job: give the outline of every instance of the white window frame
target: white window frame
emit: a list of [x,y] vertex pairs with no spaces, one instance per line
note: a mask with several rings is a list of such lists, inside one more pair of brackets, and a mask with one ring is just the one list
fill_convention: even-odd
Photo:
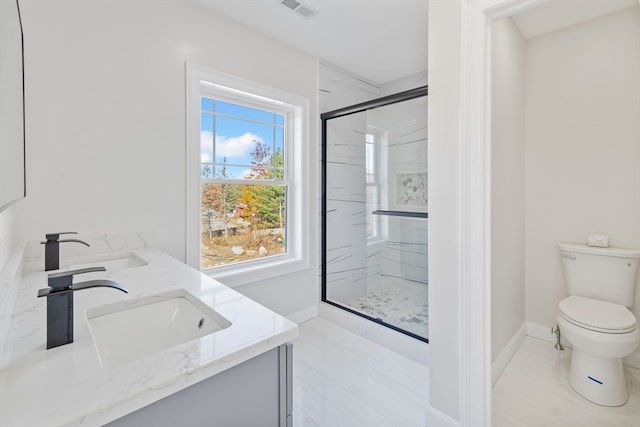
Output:
[[287,206],[286,231],[287,253],[236,263],[204,269],[203,272],[233,287],[281,276],[309,268],[310,262],[310,250],[309,243],[310,227],[308,219],[313,218],[309,211],[309,164],[307,151],[309,147],[309,99],[301,96],[187,63],[186,68],[186,185],[186,263],[200,271],[201,241],[201,232],[200,119],[200,97],[205,96],[242,104],[247,102],[271,110],[281,111],[285,114],[290,138],[285,148],[285,169],[289,176],[290,188],[287,194]]

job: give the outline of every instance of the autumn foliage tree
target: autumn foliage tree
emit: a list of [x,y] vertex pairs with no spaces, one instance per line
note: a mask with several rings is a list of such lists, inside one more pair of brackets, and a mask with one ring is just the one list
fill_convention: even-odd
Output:
[[[228,234],[228,225],[227,216],[235,209],[239,196],[239,189],[235,186],[231,184],[225,184],[203,183],[201,195],[201,210],[203,215],[207,215],[210,221],[213,218],[217,219],[222,226],[222,230],[226,238]],[[230,178],[226,168],[226,158],[224,158],[222,167],[215,174],[217,178]],[[212,175],[210,168],[207,164],[203,169],[201,173],[203,177],[208,177]]]
[[[240,199],[245,208],[245,216],[251,220],[260,222],[260,228],[282,228],[284,224],[284,217],[285,187],[278,185],[261,185],[257,184],[243,186],[242,194]],[[283,153],[278,149],[272,156],[269,146],[256,140],[254,149],[251,153],[252,165],[251,173],[245,178],[257,180],[283,180],[282,168],[284,164]]]

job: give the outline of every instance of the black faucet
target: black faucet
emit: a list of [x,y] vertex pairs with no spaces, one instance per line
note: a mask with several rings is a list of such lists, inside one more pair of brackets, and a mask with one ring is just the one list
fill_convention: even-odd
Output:
[[74,242],[83,244],[89,247],[90,245],[82,240],[74,239],[59,240],[59,236],[62,234],[78,234],[75,232],[61,232],[55,233],[46,234],[46,240],[40,243],[45,245],[45,271],[55,270],[59,269],[59,243]]
[[78,274],[101,271],[106,271],[105,267],[91,267],[75,270],[48,274],[48,288],[38,290],[38,297],[47,297],[47,349],[49,349],[73,342],[74,336],[74,323],[73,292],[80,290],[98,287],[110,287],[121,291],[127,293],[127,290],[118,283],[114,281],[104,279],[94,280],[73,284],[73,275]]

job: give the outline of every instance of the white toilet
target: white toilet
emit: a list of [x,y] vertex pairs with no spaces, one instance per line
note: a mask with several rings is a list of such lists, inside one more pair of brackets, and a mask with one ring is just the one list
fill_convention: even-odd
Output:
[[640,257],[640,250],[592,247],[584,245],[559,243],[568,297],[559,302],[557,320],[561,333],[573,346],[568,381],[575,391],[592,402],[607,406],[621,406],[628,400],[628,392],[621,359],[631,354],[640,342],[640,332],[634,314],[627,308],[633,306],[635,278]]

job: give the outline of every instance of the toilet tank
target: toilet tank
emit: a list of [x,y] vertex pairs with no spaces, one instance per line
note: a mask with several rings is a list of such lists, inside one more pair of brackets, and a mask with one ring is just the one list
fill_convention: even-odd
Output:
[[640,250],[635,249],[609,248],[592,247],[584,245],[564,243],[558,243],[563,267],[566,289],[569,295],[582,296],[615,303],[630,307],[634,305],[634,290],[636,274],[640,255]]

